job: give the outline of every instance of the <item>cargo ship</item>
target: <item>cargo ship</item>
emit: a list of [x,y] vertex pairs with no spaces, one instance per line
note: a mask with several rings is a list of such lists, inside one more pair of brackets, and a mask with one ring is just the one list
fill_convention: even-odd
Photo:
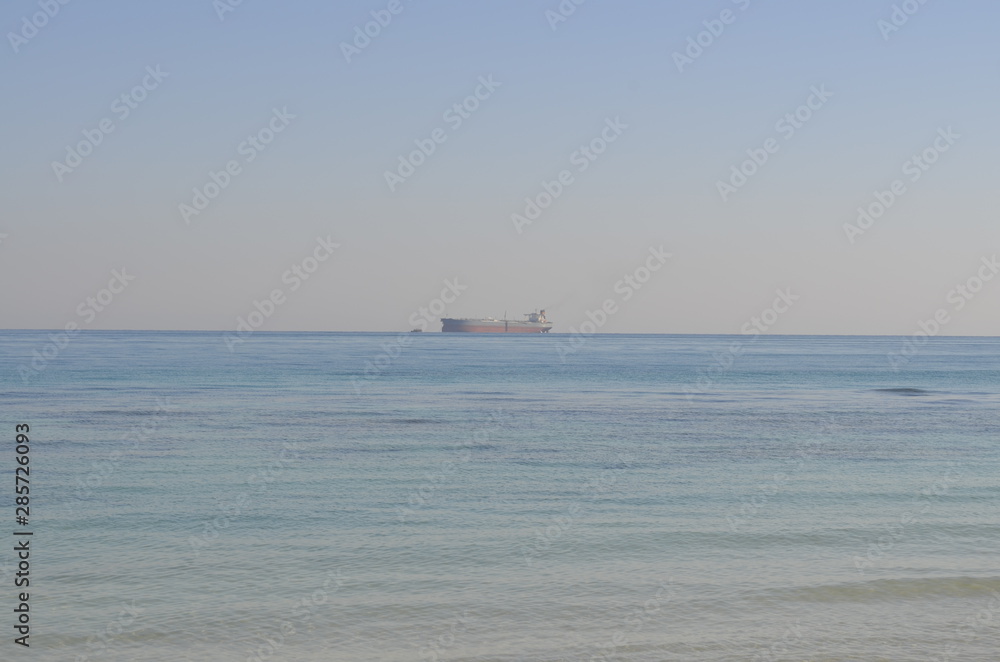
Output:
[[442,318],[442,332],[495,333],[548,333],[553,325],[545,318],[545,309],[539,312],[527,313],[524,320],[514,320],[490,318],[478,319],[468,319]]

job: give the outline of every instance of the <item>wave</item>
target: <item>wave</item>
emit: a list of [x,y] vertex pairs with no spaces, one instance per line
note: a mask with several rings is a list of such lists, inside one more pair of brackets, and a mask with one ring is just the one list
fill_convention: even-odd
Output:
[[782,600],[808,602],[866,602],[893,601],[901,599],[924,599],[934,597],[949,597],[973,599],[981,597],[1000,596],[1000,577],[986,577],[952,576],[953,577],[879,579],[875,580],[808,587],[799,587],[775,591]]

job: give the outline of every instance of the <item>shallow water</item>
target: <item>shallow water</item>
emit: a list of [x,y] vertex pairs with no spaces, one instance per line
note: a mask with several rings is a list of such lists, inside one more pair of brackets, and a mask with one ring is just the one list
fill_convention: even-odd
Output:
[[[935,337],[897,373],[887,359],[902,339],[882,337],[767,337],[755,342],[728,336],[594,336],[570,353],[567,336],[407,335],[399,348],[396,334],[257,334],[231,352],[216,332],[85,332],[32,372],[32,351],[46,348],[48,332],[0,332],[1,398],[9,440],[18,421],[32,426],[32,659],[136,660],[868,660],[995,660],[1000,649],[1000,489],[997,477],[1000,340]],[[0,557],[4,584],[10,587],[14,553]],[[12,486],[13,450],[0,465]],[[4,489],[1,502],[13,518],[12,490]]]

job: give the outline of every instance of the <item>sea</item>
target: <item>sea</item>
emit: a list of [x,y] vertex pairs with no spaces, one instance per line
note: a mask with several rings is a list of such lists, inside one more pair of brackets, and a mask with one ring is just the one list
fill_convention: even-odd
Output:
[[[0,660],[553,662],[572,661],[1000,661],[1000,338],[650,335],[493,335],[422,333],[255,333],[237,343],[218,332],[4,331],[0,333],[0,536]],[[16,425],[29,426],[30,522],[15,524]],[[22,593],[27,593],[30,649],[15,643]],[[21,567],[14,546],[29,541],[28,587],[15,587]]]

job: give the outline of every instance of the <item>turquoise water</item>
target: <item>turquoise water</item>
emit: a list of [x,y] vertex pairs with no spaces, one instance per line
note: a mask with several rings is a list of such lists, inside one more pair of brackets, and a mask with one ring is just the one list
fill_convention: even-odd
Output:
[[[886,355],[900,350],[900,338],[768,337],[730,350],[745,338],[718,336],[595,336],[566,354],[567,336],[520,336],[258,333],[230,352],[219,333],[89,332],[53,352],[47,332],[0,332],[4,445],[2,511],[13,527],[14,423],[31,424],[32,484],[31,651],[3,642],[1,659],[66,660],[668,660],[996,660],[1000,654],[1000,339],[934,338],[893,372]],[[13,551],[0,552],[6,637],[13,640]]]

